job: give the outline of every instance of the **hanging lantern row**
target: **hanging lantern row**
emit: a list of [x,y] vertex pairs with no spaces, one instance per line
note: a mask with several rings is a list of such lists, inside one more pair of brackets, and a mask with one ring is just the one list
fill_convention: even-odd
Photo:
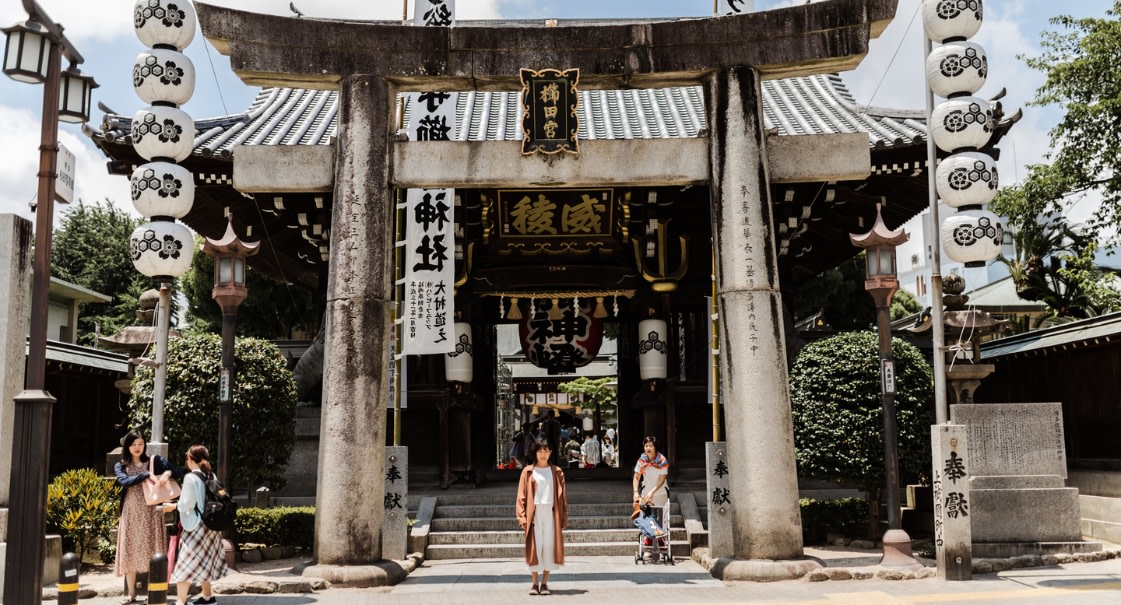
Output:
[[988,59],[983,46],[967,40],[978,32],[983,18],[983,0],[923,0],[922,11],[924,29],[928,38],[941,44],[928,55],[925,67],[928,85],[935,94],[946,99],[932,110],[929,121],[930,135],[938,148],[953,155],[941,161],[936,170],[936,190],[943,202],[959,211],[941,225],[941,243],[948,257],[969,267],[981,267],[999,254],[1003,238],[1003,229],[998,216],[982,208],[995,197],[999,182],[995,162],[991,156],[979,151],[989,145],[995,128],[995,119],[989,101],[972,95],[984,85],[988,74]]
[[137,211],[152,221],[138,227],[130,237],[130,252],[135,268],[144,275],[163,281],[179,276],[190,267],[194,251],[193,235],[189,229],[175,220],[184,217],[193,207],[195,188],[192,172],[177,164],[190,156],[194,148],[195,124],[191,116],[177,107],[192,98],[195,86],[195,70],[193,64],[181,51],[193,40],[197,20],[192,4],[185,0],[140,0],[133,6],[134,29],[139,39],[151,48],[137,56],[132,70],[134,91],[149,106],[137,112],[132,121],[131,137],[134,148],[139,155],[149,161],[136,169],[131,176],[131,197]]

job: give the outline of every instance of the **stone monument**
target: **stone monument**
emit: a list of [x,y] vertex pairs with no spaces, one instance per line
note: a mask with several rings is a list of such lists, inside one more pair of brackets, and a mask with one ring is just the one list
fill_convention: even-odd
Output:
[[968,426],[969,457],[973,554],[977,557],[1008,557],[1021,555],[1090,552],[1101,550],[1101,543],[1082,541],[1078,489],[1064,486],[1067,473],[1061,403],[1014,404],[958,404],[950,407],[951,423]]

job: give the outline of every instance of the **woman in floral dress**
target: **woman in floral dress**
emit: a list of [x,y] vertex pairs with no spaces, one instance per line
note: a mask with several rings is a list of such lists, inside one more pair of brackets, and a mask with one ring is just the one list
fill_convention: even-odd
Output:
[[[167,537],[164,525],[164,515],[160,509],[146,504],[141,484],[149,478],[149,457],[146,452],[146,441],[139,431],[132,430],[122,440],[122,458],[115,466],[116,481],[121,487],[121,513],[118,528],[115,574],[126,578],[127,593],[121,603],[125,604],[136,603],[136,573],[147,572],[153,555],[167,552]],[[152,461],[156,476],[152,479],[162,484],[172,477],[183,478],[183,472],[157,454]]]

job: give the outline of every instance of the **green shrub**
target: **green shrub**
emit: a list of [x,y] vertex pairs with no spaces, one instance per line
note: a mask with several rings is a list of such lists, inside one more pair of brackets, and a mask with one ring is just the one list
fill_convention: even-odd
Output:
[[115,561],[116,555],[116,542],[108,538],[103,538],[98,540],[97,549],[98,555],[101,562],[107,564],[111,564]]
[[101,540],[107,540],[111,530],[117,524],[120,513],[119,492],[114,479],[100,476],[94,469],[75,469],[63,473],[55,478],[48,487],[47,496],[46,522],[49,529],[62,535],[64,550],[74,552],[84,562],[86,553],[96,549]]
[[[285,358],[273,343],[256,338],[237,338],[235,344],[236,378],[233,391],[230,470],[230,479],[226,487],[232,491],[265,485],[274,490],[282,488],[286,482],[285,474],[295,439],[295,412],[297,400],[295,384]],[[164,408],[165,438],[170,445],[170,460],[181,462],[189,446],[198,443],[207,445],[212,455],[218,450],[219,388],[222,346],[221,338],[211,334],[193,334],[169,341],[166,393]],[[133,427],[150,426],[154,375],[151,368],[139,367],[132,384],[130,422]]]
[[846,498],[826,500],[803,499],[799,501],[801,511],[803,542],[809,544],[820,544],[825,542],[828,534],[833,533],[848,538],[863,538],[868,526],[868,506],[865,500],[858,498]]
[[238,510],[235,522],[235,529],[240,542],[262,544],[271,546],[278,545],[311,548],[314,540],[315,507],[276,507],[267,509],[257,508],[242,508]]

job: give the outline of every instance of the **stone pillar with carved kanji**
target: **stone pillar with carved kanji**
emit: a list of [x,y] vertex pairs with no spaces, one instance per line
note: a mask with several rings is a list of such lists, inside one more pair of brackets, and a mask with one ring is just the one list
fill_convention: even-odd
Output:
[[710,196],[719,323],[721,400],[724,404],[728,476],[727,508],[732,511],[732,561],[716,568],[724,579],[748,579],[798,577],[820,564],[804,558],[783,324],[766,165],[759,75],[750,67],[732,67],[716,71],[707,82],[706,106],[710,128],[711,185]]
[[316,497],[315,549],[316,569],[331,578],[329,566],[369,566],[382,558],[382,522],[384,517],[386,412],[391,377],[385,360],[389,357],[392,304],[392,198],[386,185],[391,111],[390,89],[384,79],[362,75],[343,78],[339,94],[339,135],[331,234],[330,273],[328,283],[319,469]]

